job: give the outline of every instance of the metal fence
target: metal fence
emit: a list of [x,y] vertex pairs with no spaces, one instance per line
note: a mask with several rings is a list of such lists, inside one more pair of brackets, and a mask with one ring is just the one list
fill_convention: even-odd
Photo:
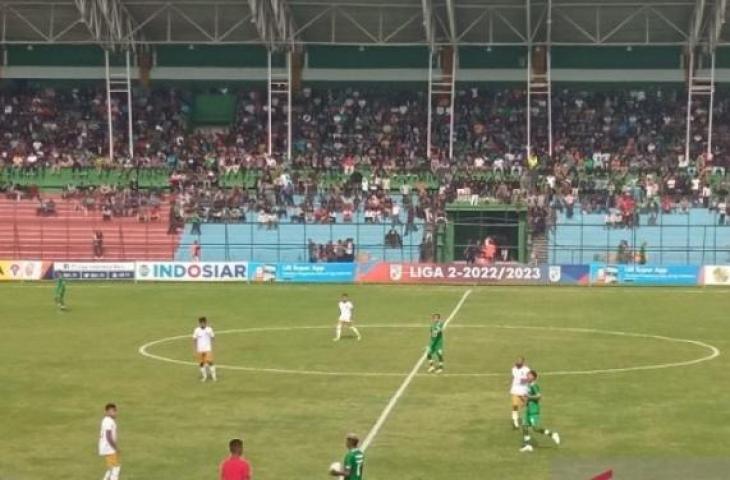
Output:
[[695,223],[690,215],[660,216],[656,225],[642,225],[630,228],[610,227],[603,223],[598,223],[594,220],[565,223],[558,223],[548,231],[548,259],[550,263],[565,264],[583,264],[592,262],[625,263],[637,263],[641,262],[664,265],[674,264],[693,265],[730,263],[730,227],[718,218],[715,223]]
[[421,256],[424,224],[411,225],[387,223],[343,223],[321,224],[283,222],[271,227],[258,223],[247,222],[243,223],[208,223],[200,225],[200,233],[195,232],[192,225],[187,224],[175,259],[186,260],[191,258],[195,242],[199,242],[202,259],[211,261],[236,260],[251,260],[267,262],[294,262],[327,261],[332,250],[347,257],[346,261],[388,260],[393,261],[418,261]]

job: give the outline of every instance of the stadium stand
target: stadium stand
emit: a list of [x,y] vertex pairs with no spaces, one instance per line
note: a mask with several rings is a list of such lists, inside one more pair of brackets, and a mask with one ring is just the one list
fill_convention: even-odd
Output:
[[[194,236],[204,245],[204,259],[304,260],[310,258],[308,242],[325,246],[353,238],[363,258],[418,259],[418,245],[410,235],[408,248],[386,248],[387,223],[360,226],[371,219],[363,206],[372,186],[382,199],[403,191],[431,191],[450,201],[466,191],[490,201],[505,203],[523,202],[529,206],[536,259],[558,261],[574,261],[578,245],[600,243],[603,254],[580,253],[580,259],[605,258],[614,238],[599,227],[612,209],[630,217],[619,200],[627,193],[635,203],[631,210],[662,208],[665,217],[677,211],[693,210],[692,221],[718,223],[712,214],[699,214],[698,206],[716,209],[726,191],[725,172],[730,134],[725,123],[719,121],[711,158],[702,154],[702,134],[697,129],[696,156],[684,160],[682,150],[685,108],[678,89],[655,87],[601,90],[562,89],[554,96],[553,119],[554,154],[548,158],[544,132],[536,131],[534,164],[524,156],[525,91],[520,89],[460,88],[457,97],[455,160],[447,160],[444,150],[436,148],[430,163],[425,160],[423,128],[426,102],[424,92],[352,87],[321,89],[304,88],[294,100],[293,159],[284,163],[281,154],[266,155],[265,91],[246,88],[224,94],[236,99],[230,125],[197,129],[194,120],[199,94],[181,89],[160,88],[135,94],[135,158],[128,157],[123,136],[116,143],[119,155],[113,164],[103,154],[107,142],[102,89],[35,88],[25,85],[0,94],[2,113],[2,181],[11,198],[13,189],[107,188],[164,189],[179,199],[179,220],[224,223],[204,226],[196,236],[189,225],[174,258],[187,259]],[[12,206],[4,201],[7,240],[24,243],[24,234],[35,231],[54,232],[58,222],[72,223],[86,236],[95,226],[82,227],[86,219],[60,202],[58,218],[24,220],[35,205]],[[133,222],[116,220],[114,232],[104,227],[108,257],[120,258],[140,252]],[[684,232],[678,237],[653,233],[645,235],[635,232],[634,240],[669,249],[695,246],[697,233]],[[38,247],[22,253],[74,259],[87,249],[75,235],[66,251],[54,247],[51,234],[42,253]],[[157,247],[145,247],[144,258],[169,258],[173,241],[160,237]],[[283,150],[285,115],[272,115],[276,151]],[[124,124],[126,116],[124,105],[114,104],[114,122]],[[275,215],[277,228],[259,229],[262,216]],[[721,121],[727,114],[728,98],[719,96],[716,103]],[[444,122],[436,123],[434,145],[444,144]],[[561,213],[569,204],[586,215],[571,216]],[[711,246],[721,248],[723,236],[713,232]],[[412,214],[414,223],[428,220],[422,211]],[[688,261],[667,251],[667,261]],[[157,230],[143,234],[158,243]],[[655,223],[646,212],[639,224]],[[588,226],[576,235],[576,222]],[[350,226],[341,223],[347,209]],[[148,232],[150,227],[142,223],[136,230]],[[448,117],[446,109],[436,109],[436,114]],[[17,245],[5,254],[19,255]],[[600,231],[596,239],[585,232]]]
[[[0,186],[7,199],[3,206],[8,255],[17,257],[29,215],[38,209],[38,197],[57,200],[57,214],[32,218],[41,231],[53,231],[59,222],[97,222],[100,212],[85,215],[57,199],[73,192],[82,204],[91,196],[103,208],[102,188],[133,195],[152,192],[163,205],[157,214],[171,235],[147,253],[157,258],[189,258],[189,248],[196,239],[203,245],[203,259],[319,260],[337,258],[338,242],[354,244],[356,258],[416,259],[450,201],[519,205],[527,207],[533,262],[609,257],[619,231],[625,227],[632,250],[637,250],[645,237],[652,257],[671,262],[691,261],[670,252],[685,238],[697,239],[693,231],[703,228],[713,241],[696,248],[722,249],[730,141],[730,97],[714,83],[730,62],[725,48],[696,49],[679,26],[695,11],[647,6],[645,31],[639,43],[636,27],[601,14],[599,2],[589,2],[567,15],[563,4],[549,5],[538,20],[525,45],[513,35],[524,27],[506,4],[491,6],[468,27],[412,23],[424,11],[420,3],[372,6],[381,16],[404,24],[377,26],[355,6],[341,5],[359,21],[354,30],[335,15],[330,26],[304,20],[302,30],[284,39],[276,28],[262,30],[256,22],[223,23],[243,15],[234,6],[213,1],[214,8],[194,8],[194,2],[166,2],[154,11],[122,1],[123,15],[138,26],[119,39],[111,29],[105,42],[80,28],[63,29],[41,8],[32,12],[53,30],[41,41],[19,23],[7,27],[0,109]],[[136,229],[156,238],[157,223],[113,215],[116,232],[105,231],[109,255],[124,256],[137,251],[135,234],[122,243],[120,232]],[[611,33],[603,42],[575,39],[575,26]],[[326,7],[291,2],[292,18],[317,11],[326,16]],[[675,241],[659,229],[687,219],[688,225]],[[33,254],[66,259],[82,253],[48,248]],[[468,2],[453,6],[463,19],[483,7]],[[78,18],[80,11],[65,4],[56,6],[67,18]],[[200,37],[206,24],[216,26],[214,37]],[[195,29],[182,19],[206,18]],[[244,40],[264,33],[273,36],[262,42]],[[157,16],[166,13],[169,24],[161,30]],[[396,207],[403,225],[389,219]],[[127,46],[138,43],[146,47],[124,53]],[[504,22],[486,22],[497,11]],[[310,242],[324,253],[312,256]],[[453,30],[464,30],[458,43]],[[115,254],[111,238],[121,247]]]

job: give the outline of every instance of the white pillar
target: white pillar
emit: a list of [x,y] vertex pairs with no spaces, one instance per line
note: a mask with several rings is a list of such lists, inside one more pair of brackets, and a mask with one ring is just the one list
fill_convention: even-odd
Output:
[[451,85],[450,118],[449,139],[449,160],[453,160],[454,132],[454,125],[456,112],[455,111],[455,87],[458,55],[457,54],[457,47],[454,45],[451,50],[452,54]]
[[268,154],[270,157],[273,153],[272,124],[272,53],[270,48],[267,53],[268,66],[267,70],[268,84],[268,95],[267,104],[268,112],[267,123],[268,145]]
[[288,75],[287,87],[288,91],[287,96],[287,156],[288,162],[292,160],[292,84],[292,70],[293,68],[292,63],[293,57],[292,50],[290,47],[287,57],[287,77]]
[[113,122],[111,104],[111,79],[110,64],[109,51],[105,48],[105,75],[107,95],[106,99],[107,101],[107,115],[108,137],[108,154],[109,160],[113,162],[114,156]]
[[428,92],[427,125],[426,135],[427,153],[427,159],[430,160],[432,156],[431,149],[432,151],[432,94],[433,72],[433,48],[429,47],[428,68]]
[[713,118],[714,114],[714,100],[715,86],[716,64],[715,62],[716,58],[716,54],[714,49],[711,54],[710,90],[710,94],[708,116],[707,150],[707,159],[709,159],[712,153]]
[[689,161],[690,157],[691,122],[691,111],[694,82],[694,49],[690,46],[689,53],[688,88],[686,110],[686,122],[685,145],[685,161]]
[[128,145],[130,161],[134,161],[134,143],[133,120],[133,105],[132,96],[131,73],[131,60],[130,58],[131,54],[128,48],[126,51],[126,66],[127,88],[127,97],[128,119]]

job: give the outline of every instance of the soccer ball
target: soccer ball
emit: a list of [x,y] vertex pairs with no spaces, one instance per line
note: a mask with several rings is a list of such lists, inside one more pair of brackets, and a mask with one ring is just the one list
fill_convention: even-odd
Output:
[[335,462],[331,464],[329,468],[329,472],[332,474],[336,472],[340,472],[342,469],[342,467],[340,463],[339,462]]

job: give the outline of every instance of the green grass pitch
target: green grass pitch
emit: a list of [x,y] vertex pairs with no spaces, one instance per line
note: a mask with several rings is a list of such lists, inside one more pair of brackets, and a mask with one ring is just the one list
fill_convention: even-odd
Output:
[[[59,313],[53,305],[53,284],[0,285],[3,333],[0,337],[0,479],[7,480],[77,479],[102,478],[104,466],[95,449],[103,404],[117,402],[123,480],[213,479],[230,437],[242,436],[257,479],[326,479],[328,464],[343,458],[343,436],[351,430],[365,436],[426,347],[429,316],[434,311],[448,317],[468,287],[305,286],[194,284],[82,284],[69,282],[67,300],[71,310]],[[549,479],[552,462],[597,458],[709,458],[727,456],[730,431],[728,351],[730,347],[729,291],[706,289],[664,289],[475,287],[446,331],[446,376],[418,375],[413,379],[366,453],[365,479],[371,480]],[[523,353],[531,367],[543,372],[543,423],[561,432],[563,444],[556,448],[544,436],[534,454],[519,454],[521,435],[511,429],[508,390],[510,364]],[[219,369],[219,382],[200,384],[197,367],[143,357],[137,350],[145,343],[182,334],[187,337],[150,346],[148,353],[182,362],[193,361],[191,335],[198,315],[207,315],[216,331],[241,330],[217,335],[216,363],[253,370]],[[677,363],[700,358],[713,353],[700,345],[639,336],[621,336],[585,330],[615,331],[696,340],[714,345],[722,352],[716,359],[670,368],[587,374],[549,374]],[[350,294],[364,339],[332,342],[338,297],[344,290]],[[256,369],[332,372],[344,375],[310,375],[261,371]]]

